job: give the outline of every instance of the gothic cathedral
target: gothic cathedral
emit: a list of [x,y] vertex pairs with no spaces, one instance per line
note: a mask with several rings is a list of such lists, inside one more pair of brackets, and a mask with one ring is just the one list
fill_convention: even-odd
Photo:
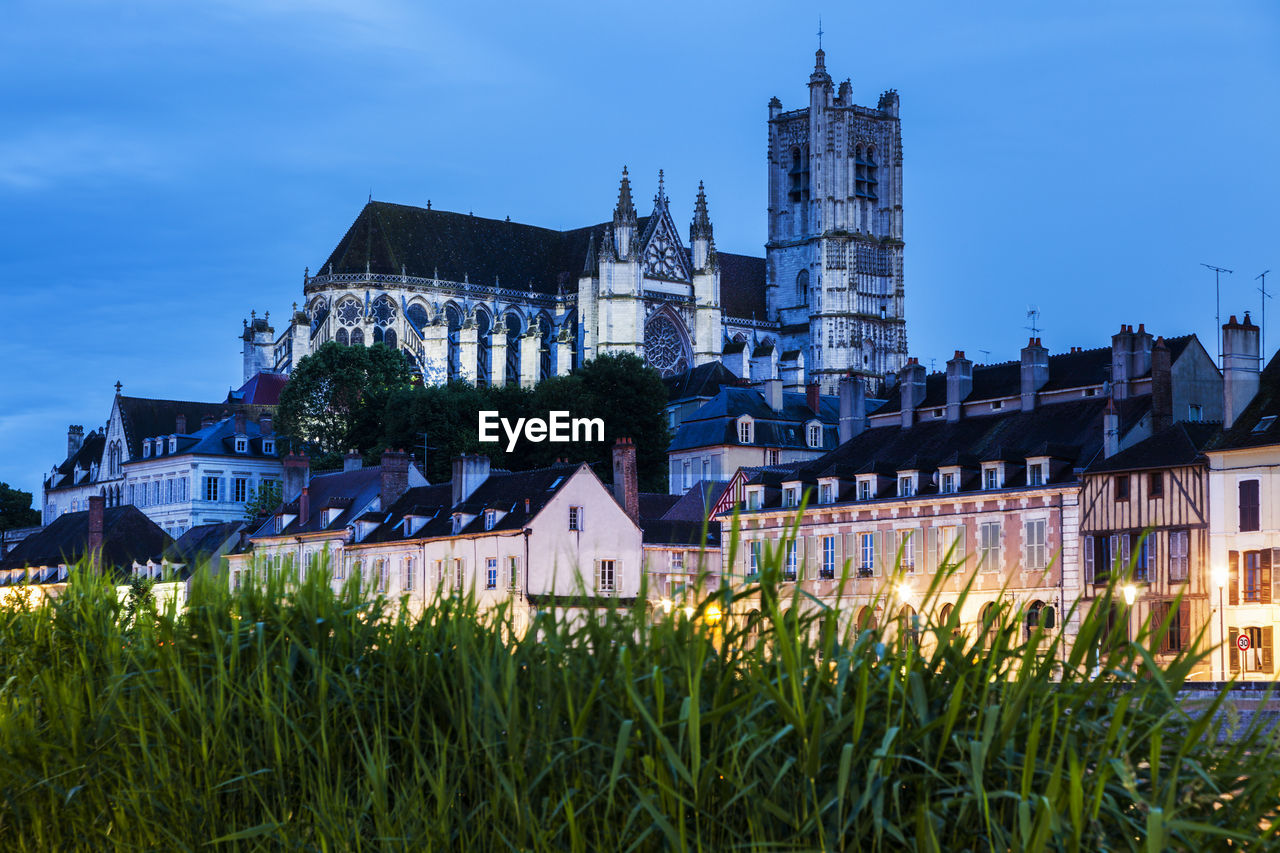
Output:
[[634,204],[630,176],[624,167],[611,220],[567,232],[420,207],[369,201],[315,276],[304,274],[302,308],[297,305],[279,337],[266,316],[246,321],[242,336],[246,380],[260,372],[288,373],[297,361],[328,341],[350,346],[379,343],[403,350],[427,383],[459,379],[475,383],[530,385],[602,353],[634,352],[668,377],[717,360],[748,382],[776,378],[795,390],[815,381],[829,395],[848,371],[864,377],[873,394],[906,363],[903,273],[901,149],[898,96],[886,91],[875,109],[854,104],[848,80],[835,92],[819,48],[806,107],[785,112],[776,97],[768,106],[768,239],[765,258],[717,252],[705,188],[699,183],[686,247],[671,212],[661,172],[650,214],[641,217]]

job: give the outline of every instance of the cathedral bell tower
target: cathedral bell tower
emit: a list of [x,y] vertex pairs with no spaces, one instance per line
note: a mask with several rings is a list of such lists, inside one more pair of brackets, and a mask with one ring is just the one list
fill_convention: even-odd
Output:
[[777,98],[770,100],[768,127],[769,238],[766,247],[766,301],[769,319],[781,324],[780,348],[803,352],[809,380],[819,382],[823,394],[836,394],[840,376],[850,372],[862,377],[873,394],[906,363],[906,345],[903,272],[901,145],[898,95],[891,90],[881,95],[875,109],[854,104],[851,83],[844,80],[835,92],[825,64],[825,52],[819,47],[810,79],[808,106],[786,112]]

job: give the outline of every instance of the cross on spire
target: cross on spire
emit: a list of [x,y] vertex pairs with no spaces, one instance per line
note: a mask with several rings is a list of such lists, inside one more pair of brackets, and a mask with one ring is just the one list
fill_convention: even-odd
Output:
[[819,25],[817,33],[818,39],[818,49],[821,50],[822,48],[822,37],[824,32],[822,28],[822,24],[821,15],[819,15]]

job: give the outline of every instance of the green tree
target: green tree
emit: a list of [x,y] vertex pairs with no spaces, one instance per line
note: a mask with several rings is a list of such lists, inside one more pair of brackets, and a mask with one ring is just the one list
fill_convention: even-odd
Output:
[[396,391],[410,387],[411,373],[407,357],[400,351],[382,346],[342,346],[330,341],[299,362],[281,393],[277,416],[278,429],[290,439],[295,449],[305,448],[314,454],[316,467],[327,467],[337,463],[344,451],[353,448],[365,454],[373,452],[383,431],[381,422],[388,400]]
[[595,445],[594,459],[605,461],[603,472],[611,472],[611,448],[617,438],[629,436],[636,444],[639,484],[642,491],[665,492],[667,488],[667,451],[671,441],[665,411],[668,398],[666,388],[659,373],[634,354],[602,355],[585,363],[575,375],[580,378],[587,398],[586,407],[605,422],[605,442]]
[[35,526],[40,523],[40,513],[32,507],[33,494],[11,487],[6,483],[0,481],[0,531],[19,528]]
[[266,481],[259,489],[250,492],[250,498],[245,507],[245,521],[253,521],[271,514],[283,503],[282,496],[282,483],[274,481]]

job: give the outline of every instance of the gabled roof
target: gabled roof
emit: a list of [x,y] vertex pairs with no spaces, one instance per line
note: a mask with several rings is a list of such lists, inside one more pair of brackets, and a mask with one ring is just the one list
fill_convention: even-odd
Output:
[[661,518],[667,521],[687,521],[701,523],[708,515],[728,487],[729,482],[700,481],[681,497],[674,504]]
[[[194,526],[181,535],[164,553],[164,558],[172,563],[180,563],[184,565],[183,576],[189,576],[191,571],[212,561],[233,550],[238,546],[242,533],[248,529],[248,523],[243,521],[234,521]],[[217,571],[218,565],[212,565],[211,569]]]
[[154,459],[184,455],[221,456],[232,456],[238,458],[277,458],[280,452],[274,449],[271,453],[264,452],[264,439],[274,438],[274,433],[262,435],[259,421],[246,421],[244,433],[248,440],[246,452],[236,452],[235,447],[235,427],[234,418],[226,418],[208,427],[199,429],[177,437],[177,449],[171,454],[168,449],[168,442],[164,442],[159,452],[154,452],[148,457],[130,460],[126,465],[150,462]]
[[1086,473],[1095,473],[1164,468],[1198,464],[1204,460],[1202,451],[1220,432],[1221,425],[1216,423],[1188,422],[1179,422],[1166,429],[1105,459],[1100,459],[1088,468]]
[[695,398],[711,398],[725,385],[735,385],[741,380],[719,360],[708,362],[676,375],[665,377],[663,381],[667,389],[669,401],[685,400]]
[[[1227,450],[1280,444],[1280,398],[1280,353],[1277,353],[1261,372],[1258,392],[1229,429],[1225,430],[1207,449],[1214,450]],[[1264,418],[1277,416],[1275,420],[1263,423]]]
[[176,430],[176,420],[179,415],[185,416],[188,434],[201,428],[202,420],[207,417],[218,421],[237,412],[244,412],[247,421],[255,421],[263,414],[271,414],[275,411],[273,406],[166,400],[132,397],[122,395],[118,397],[130,459],[141,458],[142,441],[153,437],[174,434]]
[[[74,471],[78,467],[86,473],[91,471],[93,466],[101,464],[105,443],[105,436],[100,432],[95,430],[84,437],[82,445],[75,453],[68,456],[56,469],[58,473],[70,477]],[[60,481],[54,488],[64,488],[79,485],[68,480]]]
[[[161,528],[133,505],[104,508],[103,526],[102,564],[120,576],[129,574],[133,562],[145,563],[149,560],[158,561],[173,541]],[[86,555],[88,548],[88,511],[63,514],[43,529],[26,537],[16,548],[0,561],[0,569],[47,566],[76,563]]]
[[[354,470],[319,473],[312,476],[308,485],[309,517],[304,524],[297,517],[278,533],[274,528],[275,518],[270,518],[255,532],[254,536],[287,536],[343,529],[366,510],[381,493],[381,466],[366,466]],[[343,507],[341,512],[328,523],[324,524],[323,509],[330,506]],[[283,507],[283,514],[297,516],[299,501],[295,499]]]
[[681,423],[669,447],[673,451],[738,443],[737,420],[746,414],[754,421],[752,446],[809,449],[804,426],[816,418],[823,423],[823,448],[834,448],[837,443],[839,404],[838,397],[826,396],[819,398],[819,411],[816,415],[809,407],[806,394],[784,393],[782,409],[776,412],[771,409],[759,389],[725,385],[716,394]]

